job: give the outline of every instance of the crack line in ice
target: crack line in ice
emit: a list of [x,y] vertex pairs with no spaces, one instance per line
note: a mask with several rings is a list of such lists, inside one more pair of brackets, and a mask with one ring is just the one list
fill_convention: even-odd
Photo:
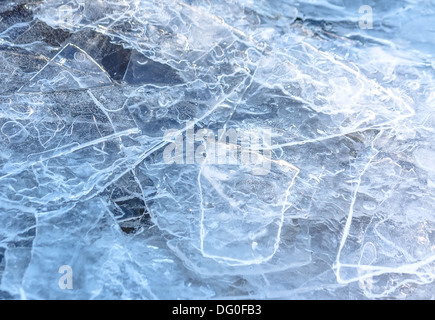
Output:
[[[299,174],[300,170],[291,164],[283,160],[275,160],[265,157],[260,154],[256,155],[262,159],[262,161],[270,161],[271,163],[275,163],[279,166],[287,167],[287,170],[291,170],[295,172],[286,190],[284,199],[280,214],[278,228],[273,247],[273,250],[271,254],[267,256],[249,260],[244,260],[222,256],[215,255],[206,253],[204,250],[204,240],[206,233],[204,225],[205,211],[203,204],[204,203],[201,180],[202,171],[208,164],[205,162],[201,165],[198,173],[197,180],[200,200],[199,203],[201,215],[200,220],[200,229],[199,233],[200,239],[200,249],[201,253],[204,257],[214,259],[217,261],[225,261],[230,266],[244,266],[263,263],[268,261],[274,257],[279,248],[279,244],[281,240],[281,233],[284,222],[285,213],[289,208],[289,204],[288,199],[290,195],[290,190],[294,183],[296,178]],[[217,189],[216,189],[219,193],[221,192]]]
[[369,158],[367,163],[364,167],[358,178],[356,187],[355,187],[349,209],[348,215],[343,231],[343,235],[341,239],[335,263],[333,267],[336,271],[337,280],[339,283],[343,283],[343,279],[342,279],[340,274],[341,264],[340,260],[341,252],[346,242],[348,236],[350,232],[350,229],[353,218],[354,211],[354,207],[360,186],[362,181],[362,177],[369,168],[374,158],[379,154],[379,150],[377,150],[374,146],[372,141],[372,149],[376,152]]
[[[73,48],[77,50],[82,53],[85,57],[91,61],[93,65],[97,67],[104,75],[109,83],[110,85],[112,82],[111,77],[102,66],[95,61],[88,53],[79,47],[71,43],[67,43],[59,52],[44,65],[42,69],[38,71],[35,75],[31,77],[29,81],[22,86],[17,90],[17,93],[21,93],[24,88],[32,83],[36,77],[37,77],[47,68],[53,64],[65,70],[65,66],[55,61],[66,49]],[[85,73],[83,70],[72,69],[76,72]],[[41,92],[25,92],[25,94],[39,93]],[[71,68],[66,68],[67,71]],[[87,88],[79,88],[82,89],[89,89]],[[70,90],[72,89],[67,89]]]
[[408,264],[401,265],[397,267],[388,267],[368,265],[353,264],[349,264],[341,263],[337,262],[337,274],[339,274],[339,268],[352,268],[368,270],[373,271],[367,274],[352,278],[347,279],[343,279],[337,276],[337,280],[339,280],[339,283],[345,284],[358,281],[362,278],[368,278],[374,276],[378,276],[386,273],[407,274],[430,276],[435,280],[435,273],[423,272],[416,272],[422,267],[428,265],[435,261],[435,254],[425,259],[420,261]]
[[[133,128],[99,138],[85,143],[80,144],[76,142],[59,148],[53,149],[37,154],[32,154],[28,157],[33,157],[40,156],[39,160],[34,161],[30,163],[26,163],[25,165],[13,170],[10,172],[2,176],[0,176],[0,180],[26,170],[28,168],[54,158],[60,157],[65,155],[70,154],[87,147],[95,145],[114,139],[124,136],[141,132],[138,128]],[[54,154],[49,156],[43,157],[43,155],[53,152]],[[68,150],[62,150],[66,148]]]

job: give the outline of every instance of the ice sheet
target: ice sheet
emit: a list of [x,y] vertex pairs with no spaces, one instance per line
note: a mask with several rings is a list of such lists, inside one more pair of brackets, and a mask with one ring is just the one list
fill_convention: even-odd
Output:
[[[359,299],[387,298],[404,299],[433,298],[435,273],[434,192],[435,184],[434,113],[433,2],[396,1],[391,7],[368,1],[376,14],[372,31],[358,28],[360,2],[343,1],[159,1],[145,0],[99,1],[83,0],[49,1],[0,6],[0,298],[61,299],[206,299],[210,298]],[[74,272],[74,289],[60,289],[58,269],[67,264]],[[248,133],[271,132],[259,144],[242,142]],[[212,148],[222,146],[227,153],[220,164]],[[239,137],[228,143],[219,138],[231,132]],[[243,161],[248,154],[262,165]],[[410,25],[422,32],[411,36]],[[166,162],[166,156],[174,156],[174,163]]]

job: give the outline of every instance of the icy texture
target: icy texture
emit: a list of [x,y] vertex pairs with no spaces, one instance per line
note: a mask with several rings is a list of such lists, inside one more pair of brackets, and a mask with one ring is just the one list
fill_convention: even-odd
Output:
[[[26,1],[0,3],[0,298],[59,299],[217,299],[221,298],[348,299],[430,299],[435,291],[435,202],[434,33],[435,1],[304,1],[204,1],[136,0],[114,1],[74,0],[68,1],[46,0],[25,5]],[[163,135],[171,128],[185,138],[188,131],[206,128],[217,135],[220,129],[251,130],[261,128],[272,130],[271,142],[261,151],[249,150],[270,162],[270,171],[261,175],[248,165],[204,163],[166,164],[163,152],[170,142]],[[358,29],[359,6],[372,5],[375,19],[372,30]],[[70,265],[74,272],[74,290],[59,289],[59,266]]]

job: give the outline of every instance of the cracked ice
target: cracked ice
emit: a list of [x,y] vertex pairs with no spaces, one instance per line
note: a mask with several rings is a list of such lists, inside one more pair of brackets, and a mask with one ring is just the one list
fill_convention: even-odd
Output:
[[[434,67],[434,2],[394,1],[387,7],[373,1],[254,1],[120,0],[100,1],[82,0],[60,1],[48,0],[0,3],[0,298],[7,299],[346,299],[431,299],[435,288],[435,229]],[[270,130],[270,143],[241,145],[237,138],[231,143],[221,139],[220,132],[250,132],[260,129]],[[226,161],[196,161],[196,154],[188,154],[189,146],[210,154],[210,140],[216,147],[223,146]],[[376,14],[372,30],[358,28],[359,6],[368,3]],[[59,267],[67,265],[74,271],[74,290],[64,290],[58,285]],[[165,150],[175,142],[181,143],[181,161],[165,162]],[[268,163],[266,172],[238,160],[246,154]],[[165,136],[169,129],[178,134],[171,140]]]

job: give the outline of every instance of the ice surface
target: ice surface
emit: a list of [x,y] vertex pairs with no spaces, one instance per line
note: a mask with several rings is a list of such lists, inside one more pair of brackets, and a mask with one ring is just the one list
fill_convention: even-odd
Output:
[[[15,299],[217,299],[221,298],[348,299],[431,299],[435,288],[435,222],[434,109],[435,102],[433,22],[435,3],[403,0],[383,4],[372,1],[201,1],[149,0],[101,1],[86,0],[48,1],[0,3],[0,298]],[[270,130],[270,143],[243,145],[243,140],[221,141],[220,129],[239,134]],[[359,6],[372,5],[375,19],[371,31],[358,28]],[[74,273],[74,290],[62,290],[58,284],[61,265],[70,265]],[[224,145],[226,163],[211,161],[212,148]],[[175,164],[165,161],[165,150],[178,141],[183,148],[175,150]],[[189,145],[207,154],[200,162],[189,151]],[[247,153],[264,165],[240,162]],[[193,131],[197,139],[188,140]]]
[[87,89],[97,87],[111,85],[111,81],[109,75],[84,51],[78,47],[68,43],[62,50],[33,77],[30,79],[29,83],[18,90],[18,92],[33,92],[37,93],[46,92],[53,92],[69,90]]

